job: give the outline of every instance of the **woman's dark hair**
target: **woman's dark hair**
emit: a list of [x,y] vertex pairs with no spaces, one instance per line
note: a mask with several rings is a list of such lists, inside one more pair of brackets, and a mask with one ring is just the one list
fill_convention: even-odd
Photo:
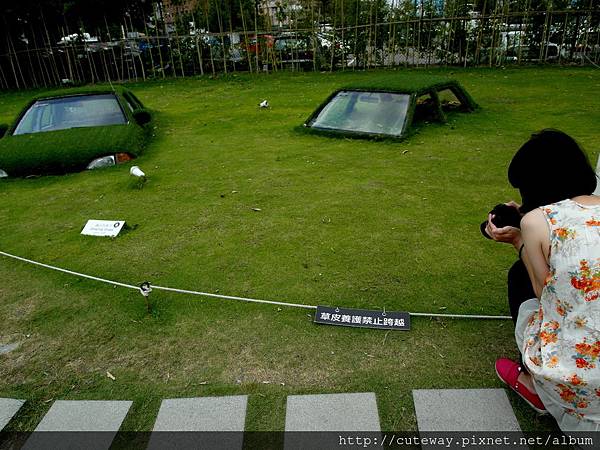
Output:
[[589,195],[596,189],[597,178],[586,154],[573,138],[558,130],[552,129],[544,129],[532,135],[530,139],[517,151],[508,168],[508,179],[512,186],[520,190],[522,201],[521,213],[525,213],[538,207],[581,195]]

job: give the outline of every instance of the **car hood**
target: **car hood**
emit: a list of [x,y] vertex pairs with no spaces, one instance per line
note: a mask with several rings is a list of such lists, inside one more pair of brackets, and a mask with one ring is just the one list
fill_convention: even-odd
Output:
[[122,152],[137,156],[142,150],[144,142],[144,132],[142,128],[136,125],[130,124],[93,127],[86,127],[20,135],[6,136],[0,140],[0,168],[12,176],[19,176],[35,174],[56,174],[82,170],[95,158]]

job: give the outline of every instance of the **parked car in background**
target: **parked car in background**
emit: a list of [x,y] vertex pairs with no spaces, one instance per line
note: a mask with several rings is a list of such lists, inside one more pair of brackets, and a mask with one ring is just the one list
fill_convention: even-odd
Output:
[[247,52],[251,54],[255,54],[258,52],[260,56],[260,54],[267,51],[267,49],[272,49],[274,42],[274,36],[270,34],[259,34],[258,36],[254,35],[248,36],[248,39],[243,45]]
[[289,67],[301,69],[312,69],[317,62],[315,58],[318,54],[320,46],[317,40],[310,35],[306,34],[292,33],[285,33],[276,37],[274,41],[273,48],[276,58],[277,63],[283,67]]
[[[565,53],[561,51],[559,45],[554,43],[547,42],[542,49],[539,45],[526,45],[506,49],[504,56],[508,62],[516,62],[520,59],[524,61],[539,62],[539,61],[550,62],[558,60],[559,56],[566,57]],[[502,55],[500,52],[498,55]]]

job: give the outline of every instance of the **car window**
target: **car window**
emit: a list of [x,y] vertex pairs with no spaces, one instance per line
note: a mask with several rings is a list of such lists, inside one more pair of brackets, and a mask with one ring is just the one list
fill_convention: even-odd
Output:
[[470,110],[469,105],[459,98],[456,94],[451,88],[439,90],[438,94],[441,106],[444,112],[448,113],[454,111],[466,111]]
[[280,39],[276,40],[274,46],[276,50],[280,51],[290,49],[305,50],[310,47],[310,43],[307,39],[291,38]]
[[142,108],[143,106],[139,100],[132,92],[128,91],[124,91],[123,93],[123,97],[126,101],[127,105],[130,109],[132,112],[136,109]]
[[51,127],[53,122],[53,113],[52,108],[45,108],[41,111],[40,120],[40,125],[42,129],[45,129]]
[[384,134],[395,136],[401,136],[410,101],[410,96],[405,94],[382,92],[341,91],[336,94],[308,125],[315,128],[348,131],[361,133]]
[[130,110],[131,111],[132,111],[136,108],[135,107],[132,103],[131,99],[125,96],[122,97],[125,99],[126,104]]
[[13,134],[17,135],[66,129],[78,127],[88,127],[123,124],[128,122],[114,94],[100,94],[96,95],[74,96],[36,101],[27,111],[19,122]]
[[413,125],[418,125],[423,122],[427,123],[428,122],[439,121],[440,119],[437,104],[434,98],[430,94],[426,94],[417,98],[416,100],[414,117],[413,118]]

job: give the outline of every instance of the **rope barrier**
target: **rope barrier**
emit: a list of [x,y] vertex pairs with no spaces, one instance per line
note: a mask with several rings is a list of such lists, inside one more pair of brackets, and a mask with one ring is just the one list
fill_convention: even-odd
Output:
[[76,272],[42,263],[0,251],[0,254],[24,262],[54,270],[72,275],[78,276],[92,280],[136,290],[140,290],[140,287],[128,284],[101,278]]
[[308,309],[317,309],[317,306],[282,302],[256,299],[240,297],[209,293],[188,290],[157,286],[152,285],[153,289],[166,291],[187,294],[204,296],[217,298],[229,300],[235,300],[249,302],[269,304],[284,306],[301,308]]
[[[138,286],[97,277],[69,270],[46,264],[0,251],[0,255],[15,259],[24,262],[68,274],[116,286],[124,287],[135,290],[141,293],[144,297],[148,297],[153,290],[158,290],[177,293],[209,297],[222,299],[274,305],[316,310],[318,306],[274,301],[216,294],[190,290],[173,288],[154,285],[147,281]],[[511,319],[511,316],[476,315],[462,314],[410,313],[411,316],[426,317],[455,318],[486,319]]]
[[586,58],[591,65],[597,68],[600,68],[600,66],[593,61],[592,61],[588,55],[584,54],[583,56]]

